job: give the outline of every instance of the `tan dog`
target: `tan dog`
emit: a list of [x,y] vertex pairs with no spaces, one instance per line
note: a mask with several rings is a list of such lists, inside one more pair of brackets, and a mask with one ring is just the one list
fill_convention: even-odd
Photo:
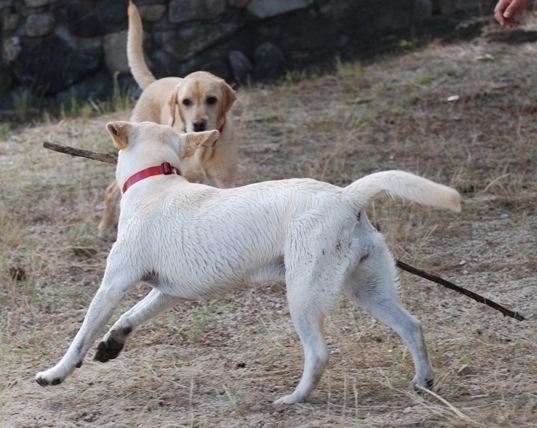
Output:
[[[237,170],[238,150],[238,141],[235,134],[233,117],[230,110],[236,98],[235,91],[223,80],[210,73],[201,71],[192,73],[183,78],[171,77],[156,80],[144,61],[142,44],[143,34],[141,18],[135,5],[130,1],[128,10],[129,22],[127,53],[130,68],[134,78],[143,91],[133,111],[130,120],[136,122],[150,121],[171,126],[181,132],[198,132],[219,129],[220,137],[217,146],[200,148],[190,157],[185,159],[183,174],[190,182],[203,182],[209,179],[219,188],[235,187]],[[121,194],[115,180],[106,190],[103,215],[99,227],[99,237],[103,237],[110,231],[116,220],[116,210]]]

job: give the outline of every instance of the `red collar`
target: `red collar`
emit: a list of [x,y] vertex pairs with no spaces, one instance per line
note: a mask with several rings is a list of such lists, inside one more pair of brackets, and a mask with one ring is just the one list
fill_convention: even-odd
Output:
[[225,119],[224,121],[220,127],[218,129],[219,133],[221,134],[224,128],[225,124]]
[[138,182],[144,179],[152,176],[163,175],[170,175],[172,174],[177,175],[181,175],[180,171],[178,168],[171,166],[169,162],[165,162],[160,165],[147,168],[138,172],[130,177],[124,184],[122,191],[124,193],[133,185]]

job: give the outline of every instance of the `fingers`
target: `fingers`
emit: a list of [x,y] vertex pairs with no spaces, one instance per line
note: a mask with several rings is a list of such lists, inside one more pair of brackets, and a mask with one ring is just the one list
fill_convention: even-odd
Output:
[[494,14],[495,18],[503,27],[508,28],[515,28],[519,25],[512,18],[527,8],[531,4],[531,0],[499,0],[494,10]]
[[513,15],[511,10],[507,11],[512,5],[512,0],[499,0],[494,10],[494,17],[503,27],[508,28],[516,28],[517,23],[510,19]]

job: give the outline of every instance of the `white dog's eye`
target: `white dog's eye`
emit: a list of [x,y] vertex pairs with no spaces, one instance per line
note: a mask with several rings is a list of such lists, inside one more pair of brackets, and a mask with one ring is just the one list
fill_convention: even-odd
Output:
[[189,99],[185,99],[182,101],[183,105],[188,106],[192,104],[192,101]]
[[217,98],[215,97],[208,97],[206,100],[207,104],[210,104],[211,105],[216,103],[217,102]]

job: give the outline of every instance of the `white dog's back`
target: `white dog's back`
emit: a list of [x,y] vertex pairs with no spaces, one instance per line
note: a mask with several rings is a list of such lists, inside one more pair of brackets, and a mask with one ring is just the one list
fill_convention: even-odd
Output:
[[[159,272],[161,279],[168,278],[170,282],[181,285],[181,298],[194,299],[213,297],[229,287],[235,287],[246,282],[262,282],[272,279],[283,279],[282,252],[291,230],[300,222],[319,223],[326,229],[331,225],[325,221],[334,216],[347,218],[349,225],[349,234],[356,217],[354,209],[341,201],[340,188],[329,184],[306,179],[299,179],[265,182],[232,189],[219,189],[199,184],[189,184],[185,186],[180,178],[175,186],[167,176],[168,184],[162,187],[155,179],[153,184],[161,190],[155,192],[152,185],[130,190],[123,196],[116,248],[137,248],[129,253],[130,263],[140,269],[140,274]],[[334,233],[326,231],[326,240],[336,239]],[[144,242],[144,246],[136,245],[139,241]],[[169,293],[177,295],[177,286],[174,292]]]
[[[364,224],[357,221],[357,215],[375,197],[383,191],[408,200],[455,210],[460,209],[458,193],[449,188],[402,171],[388,171],[373,174],[356,181],[345,189],[326,183],[308,179],[294,179],[259,183],[232,189],[218,189],[198,184],[185,185],[182,179],[160,178],[168,183],[163,186],[158,179],[130,191],[123,197],[117,244],[123,248],[137,248],[137,252],[129,252],[129,258],[137,257],[138,262],[131,264],[140,268],[140,274],[159,272],[161,282],[170,283],[170,290],[161,290],[188,300],[213,297],[226,289],[246,282],[282,279],[285,271],[282,263],[286,246],[291,245],[293,231],[304,229],[309,233],[298,240],[316,246],[323,244],[328,248],[334,247],[333,241],[343,240],[349,243]],[[316,248],[311,248],[312,254],[320,251]],[[142,246],[135,244],[140,241],[146,243]]]

